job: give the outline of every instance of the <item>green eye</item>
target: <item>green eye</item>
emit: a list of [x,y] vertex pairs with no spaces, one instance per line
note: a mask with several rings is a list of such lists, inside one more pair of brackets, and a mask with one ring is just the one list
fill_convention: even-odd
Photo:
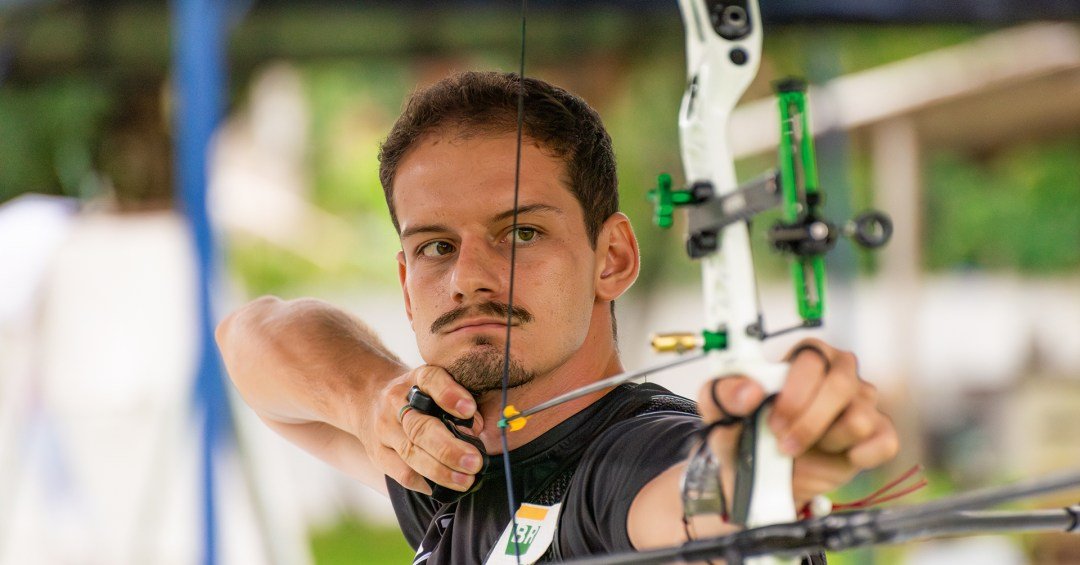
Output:
[[515,232],[515,238],[516,242],[521,243],[525,243],[529,242],[535,238],[537,234],[537,230],[533,228],[523,227],[518,227]]
[[418,251],[420,255],[427,257],[440,257],[448,254],[454,252],[454,246],[448,242],[444,241],[434,241],[421,246]]

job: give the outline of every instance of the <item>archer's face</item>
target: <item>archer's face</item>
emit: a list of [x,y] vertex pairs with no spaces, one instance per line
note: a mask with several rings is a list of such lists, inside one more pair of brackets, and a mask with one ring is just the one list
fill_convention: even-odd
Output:
[[565,163],[545,153],[526,138],[522,146],[518,230],[512,234],[516,138],[515,134],[462,139],[452,134],[433,134],[420,139],[400,162],[394,183],[394,202],[401,228],[400,273],[407,313],[426,363],[443,367],[475,395],[501,387],[509,291],[512,237],[517,239],[511,346],[512,385],[521,385],[562,365],[581,347],[587,336],[594,304],[597,257],[587,237],[581,206],[565,185]]

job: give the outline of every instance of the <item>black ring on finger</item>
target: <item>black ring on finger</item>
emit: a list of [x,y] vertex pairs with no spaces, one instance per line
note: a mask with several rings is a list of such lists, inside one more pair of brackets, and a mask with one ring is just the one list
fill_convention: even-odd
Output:
[[811,351],[817,354],[823,363],[824,365],[824,374],[826,375],[831,372],[831,363],[825,352],[817,345],[810,343],[805,343],[798,346],[790,352],[786,359],[789,364],[796,359],[798,355],[805,351]]

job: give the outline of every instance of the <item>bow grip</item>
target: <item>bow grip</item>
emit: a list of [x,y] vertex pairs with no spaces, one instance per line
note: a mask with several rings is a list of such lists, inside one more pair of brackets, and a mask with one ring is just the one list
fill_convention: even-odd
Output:
[[429,416],[438,418],[456,438],[466,442],[476,448],[481,455],[482,463],[480,471],[476,473],[473,484],[464,492],[455,490],[438,484],[426,477],[424,479],[432,490],[432,498],[441,503],[445,504],[457,501],[480,488],[484,475],[490,464],[490,459],[482,443],[478,438],[461,432],[458,426],[471,428],[474,418],[458,418],[450,414],[440,407],[432,398],[414,385],[407,395],[408,405],[417,411]]
[[[768,424],[768,415],[774,410],[776,394],[781,388],[788,372],[787,363],[742,363],[741,366],[729,366],[728,371],[747,375],[760,383],[769,395],[755,411],[745,418],[738,442],[735,464],[735,482],[730,505],[731,522],[751,528],[771,524],[790,522],[797,519],[792,482],[793,476],[793,460],[781,452],[778,439]],[[765,560],[754,563],[790,563],[785,560],[773,561]]]

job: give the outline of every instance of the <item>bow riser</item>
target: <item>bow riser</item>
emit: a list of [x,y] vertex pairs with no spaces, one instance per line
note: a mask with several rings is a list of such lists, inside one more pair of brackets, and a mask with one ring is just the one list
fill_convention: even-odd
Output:
[[[735,191],[738,185],[728,135],[728,121],[732,111],[759,69],[763,29],[756,1],[720,2],[713,0],[680,0],[680,6],[686,28],[688,75],[688,86],[682,102],[679,123],[683,162],[687,183],[709,182],[718,197]],[[715,251],[702,256],[703,284],[706,328],[727,331],[727,349],[711,356],[716,374],[742,374],[759,381],[768,392],[779,391],[787,373],[787,364],[767,362],[760,337],[747,329],[761,326],[760,314],[748,225],[738,221],[722,229]],[[748,472],[737,479],[736,490],[748,490],[748,507],[734,509],[733,517],[751,527],[796,519],[792,490],[792,460],[779,452],[777,439],[767,427],[767,408],[756,421],[754,456]],[[688,226],[691,234],[715,221],[707,207],[689,207]],[[754,563],[793,563],[789,560],[758,558]]]

